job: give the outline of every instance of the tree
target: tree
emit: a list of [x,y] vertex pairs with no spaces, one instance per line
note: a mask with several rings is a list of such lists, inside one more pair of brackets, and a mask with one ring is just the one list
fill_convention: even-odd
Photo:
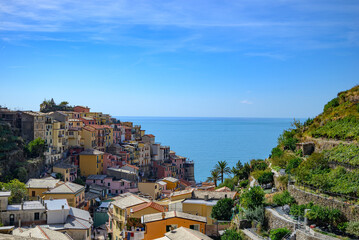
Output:
[[220,174],[221,181],[223,184],[224,178],[224,174],[226,174],[230,173],[230,169],[227,162],[225,161],[219,161],[216,165],[215,167],[218,171]]
[[30,157],[37,157],[42,156],[45,150],[45,142],[43,139],[39,138],[35,139],[25,146],[26,150],[25,150],[29,158]]
[[272,229],[270,232],[270,239],[275,240],[280,240],[286,235],[290,233],[291,231],[286,228],[280,228],[276,229]]
[[229,221],[231,219],[232,215],[232,211],[231,211],[234,204],[234,202],[232,199],[228,198],[224,198],[224,199],[219,200],[213,208],[212,210],[211,217],[218,220],[225,220]]
[[27,189],[25,183],[20,182],[18,179],[14,179],[7,183],[0,183],[0,188],[5,190],[6,191],[11,191],[11,195],[9,199],[9,203],[11,204],[16,203],[21,203],[22,199],[28,196],[27,193]]
[[221,237],[221,240],[241,240],[243,239],[241,235],[236,231],[232,229],[227,229]]
[[274,173],[270,171],[265,171],[259,176],[258,180],[259,184],[262,184],[260,185],[265,184],[272,183],[274,179],[273,180]]
[[81,177],[77,177],[73,182],[74,183],[85,186],[85,182]]
[[210,182],[214,182],[216,188],[217,186],[217,182],[219,178],[219,172],[216,170],[212,170],[211,172],[211,176],[207,178],[207,181]]
[[244,192],[241,196],[241,204],[244,208],[249,209],[254,209],[260,206],[263,206],[264,200],[264,192],[262,188],[258,186],[254,186],[249,190]]
[[70,103],[66,101],[62,101],[59,106],[66,106]]
[[27,180],[28,176],[28,174],[26,168],[22,167],[19,167],[17,170],[17,176],[20,181],[25,182]]

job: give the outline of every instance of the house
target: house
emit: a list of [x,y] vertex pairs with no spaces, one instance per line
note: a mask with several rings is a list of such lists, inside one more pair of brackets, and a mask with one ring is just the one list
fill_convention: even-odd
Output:
[[146,194],[152,197],[152,199],[156,200],[160,198],[162,194],[162,191],[163,189],[159,183],[155,182],[139,182],[138,185],[138,189],[141,193]]
[[41,199],[44,195],[43,193],[49,190],[54,188],[60,184],[61,183],[59,179],[49,178],[40,179],[36,179],[32,178],[27,181],[26,186],[28,191],[28,195],[30,200],[34,200],[41,196]]
[[103,162],[104,152],[98,151],[100,150],[90,149],[86,149],[79,154],[80,158],[79,166],[80,170],[82,176],[97,175],[102,174],[103,170]]
[[63,181],[70,181],[70,182],[74,181],[77,177],[77,168],[75,165],[69,164],[59,163],[61,164],[55,164],[57,165],[53,166],[53,173],[58,173],[62,175]]
[[188,189],[186,190],[178,191],[171,193],[170,197],[171,201],[174,201],[187,199],[192,197],[192,193],[194,189]]
[[36,226],[32,228],[17,228],[13,230],[12,235],[17,236],[24,238],[24,237],[28,237],[32,239],[37,239],[56,240],[74,240],[68,234],[59,232],[52,230],[49,229],[45,227],[40,226]]
[[154,239],[157,240],[211,240],[213,239],[204,234],[196,230],[191,229],[184,227],[180,227],[175,229],[174,229],[166,233],[165,232],[165,236],[160,238]]
[[114,168],[108,168],[107,171],[107,175],[110,176],[111,176],[118,180],[123,179],[133,182],[137,182],[138,180],[138,175],[130,171],[124,169]]
[[142,216],[141,223],[145,224],[145,230],[144,239],[148,240],[163,237],[167,231],[168,233],[171,229],[175,229],[180,227],[184,227],[196,230],[202,233],[206,233],[206,223],[207,221],[205,217],[190,214],[176,211],[172,211],[170,212],[165,212],[146,215]]
[[81,147],[85,148],[86,149],[96,148],[97,144],[96,143],[96,132],[95,128],[92,127],[88,125],[81,129],[81,139],[80,143]]
[[90,112],[90,108],[89,107],[79,106],[75,106],[73,110],[75,111],[73,112],[77,112],[86,113]]
[[70,207],[66,199],[52,199],[48,200],[44,200],[44,203],[46,207],[47,211],[47,224],[61,224],[65,222],[69,214],[70,208]]
[[98,206],[94,212],[94,226],[95,228],[100,226],[104,224],[106,224],[106,221],[107,223],[109,218],[108,214],[108,210],[110,203],[111,202],[102,202],[100,206]]
[[170,190],[174,190],[178,188],[179,184],[179,183],[178,179],[171,177],[167,177],[161,180],[167,183],[167,189]]
[[45,124],[46,116],[49,114],[39,112],[29,111],[25,111],[21,112],[21,135],[25,142],[28,142],[33,140],[37,138],[40,138],[45,140]]
[[43,193],[46,200],[53,199],[67,199],[69,206],[81,208],[84,205],[85,201],[85,186],[70,182],[64,182],[53,188]]
[[125,165],[120,168],[126,170],[127,170],[136,174],[138,174],[139,168],[136,166],[128,164],[125,164]]
[[202,216],[207,218],[207,226],[206,231],[207,229],[206,235],[213,235],[217,231],[214,219],[211,217],[212,209],[220,199],[229,198],[233,199],[237,196],[237,192],[222,192],[208,191],[194,190],[191,197],[182,202],[182,211],[186,213],[196,214],[197,215]]
[[91,175],[86,179],[86,184],[89,185],[95,184],[101,186],[107,187],[108,189],[108,194],[115,195],[116,195],[128,192],[138,192],[137,183],[138,182],[129,181],[125,179],[116,180],[115,178],[110,176],[104,175]]
[[146,199],[130,193],[124,193],[112,199],[116,201],[111,202],[108,212],[109,217],[109,221],[107,225],[108,234],[112,235],[112,239],[122,239],[122,233],[125,229],[126,224],[128,216],[130,216],[130,209],[136,206],[141,204],[150,202],[150,200]]
[[[37,225],[46,224],[46,209],[42,200],[41,197],[39,201],[25,201],[19,204],[8,205],[7,200],[1,203],[3,209],[0,213],[0,217],[3,225],[6,226],[22,226]],[[5,194],[1,192],[0,196]]]
[[130,211],[129,218],[137,218],[139,219],[144,215],[162,212],[166,212],[166,208],[164,206],[154,202],[145,202],[147,203],[143,203],[132,208],[130,208]]

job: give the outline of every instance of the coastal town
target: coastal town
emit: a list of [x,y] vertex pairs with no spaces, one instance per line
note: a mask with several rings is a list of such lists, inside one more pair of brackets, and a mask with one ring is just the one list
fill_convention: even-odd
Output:
[[[21,201],[9,203],[11,191],[4,191],[0,193],[2,211],[0,218],[5,230],[21,236],[28,236],[43,232],[47,235],[53,235],[53,239],[154,239],[163,237],[175,227],[181,229],[180,235],[192,235],[194,230],[198,231],[197,235],[216,235],[218,227],[210,217],[212,205],[222,198],[235,198],[236,192],[229,191],[225,188],[214,191],[214,184],[196,185],[194,173],[194,162],[176,154],[170,147],[156,142],[154,134],[146,134],[140,125],[135,125],[131,122],[121,122],[107,114],[90,111],[90,107],[78,106],[69,108],[57,106],[54,102],[38,111],[12,111],[4,107],[0,108],[0,115],[3,126],[8,126],[26,142],[44,142],[44,153],[36,157],[42,161],[34,172],[29,173],[26,182],[26,196]],[[50,112],[48,108],[58,108],[62,110]],[[53,233],[58,231],[64,234]]]
[[[359,144],[359,85],[351,89],[340,93],[325,105],[322,114],[302,122],[294,120],[292,127],[283,131],[268,158],[251,160],[243,163],[239,160],[232,166],[225,160],[219,160],[209,173],[206,182],[196,182],[194,174],[194,162],[176,154],[170,147],[157,142],[155,136],[131,122],[124,122],[101,112],[92,112],[88,106],[69,106],[67,102],[56,104],[53,99],[44,101],[40,106],[40,111],[15,111],[4,107],[0,108],[0,215],[0,239],[60,239],[87,240],[91,239],[134,240],[220,239],[225,240],[339,240],[358,239],[359,235]],[[339,117],[333,121],[332,115]]]

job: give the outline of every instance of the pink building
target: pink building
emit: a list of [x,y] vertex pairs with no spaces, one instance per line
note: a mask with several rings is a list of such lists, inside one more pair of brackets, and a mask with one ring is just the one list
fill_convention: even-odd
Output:
[[153,166],[155,173],[156,178],[159,179],[167,177],[172,177],[173,175],[173,171],[175,171],[176,167],[177,166],[173,166],[172,163],[163,163],[160,165],[157,161],[153,161]]
[[120,124],[112,124],[111,126],[113,129],[113,143],[121,143],[122,141],[121,137],[122,135],[122,130]]
[[91,185],[93,184],[106,187],[108,188],[108,193],[112,195],[116,195],[128,192],[132,192],[133,193],[138,192],[138,190],[137,183],[129,181],[124,179],[118,180],[114,180],[114,178],[106,175],[91,175],[87,178],[86,183],[86,185]]
[[114,155],[113,155],[109,153],[104,153],[103,166],[103,174],[107,174],[107,169],[110,168],[116,168],[124,166],[126,163],[127,162],[123,161],[121,157]]
[[170,159],[172,163],[172,164],[176,165],[176,177],[179,179],[183,179],[184,177],[184,168],[183,166],[186,161],[186,158],[181,156],[176,155],[175,152],[171,151],[170,155]]

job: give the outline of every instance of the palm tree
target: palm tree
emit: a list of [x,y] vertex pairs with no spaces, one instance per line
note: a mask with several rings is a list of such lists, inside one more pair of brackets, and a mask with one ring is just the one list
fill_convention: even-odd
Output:
[[220,174],[221,180],[222,184],[224,180],[224,174],[227,174],[231,172],[227,162],[225,161],[218,161],[218,162],[215,167]]
[[211,176],[207,178],[207,181],[210,182],[214,182],[216,188],[217,186],[217,182],[219,178],[219,173],[216,169],[211,171]]

